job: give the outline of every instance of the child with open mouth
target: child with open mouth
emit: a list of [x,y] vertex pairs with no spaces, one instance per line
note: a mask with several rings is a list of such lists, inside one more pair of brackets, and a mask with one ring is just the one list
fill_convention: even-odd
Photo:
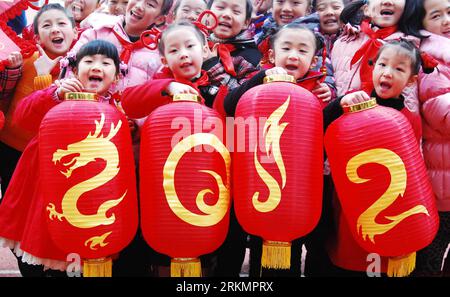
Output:
[[[363,90],[348,93],[330,104],[323,110],[325,129],[335,120],[343,114],[343,107],[361,103],[375,98],[378,105],[393,108],[401,112],[410,121],[419,146],[422,135],[422,127],[420,115],[410,110],[403,91],[416,83],[419,72],[421,68],[428,72],[433,71],[433,68],[428,68],[418,49],[413,42],[402,39],[387,42],[380,48],[373,61],[373,71],[371,79],[373,86],[372,91],[368,93]],[[350,228],[339,207],[333,208],[336,227],[339,226],[336,234],[332,235],[335,240],[330,241],[328,248],[328,253],[332,262],[343,276],[366,276],[368,253],[352,239]],[[382,273],[386,273],[388,261],[387,257],[381,257],[380,267]]]
[[[0,207],[1,218],[0,223],[0,244],[14,249],[18,257],[22,257],[20,261],[33,265],[34,276],[43,276],[50,272],[43,272],[48,268],[52,274],[59,270],[65,272],[68,263],[66,259],[67,255],[56,247],[51,239],[46,226],[46,212],[40,187],[39,164],[39,146],[37,130],[43,118],[50,109],[63,101],[68,92],[90,92],[98,94],[98,104],[115,104],[111,98],[110,89],[119,76],[120,64],[119,56],[116,47],[107,41],[97,40],[88,43],[80,49],[75,59],[71,59],[67,67],[72,67],[76,77],[63,79],[47,88],[33,92],[18,104],[13,120],[14,124],[32,132],[34,136],[26,147],[18,163],[7,192]],[[59,276],[65,275],[60,272]]]

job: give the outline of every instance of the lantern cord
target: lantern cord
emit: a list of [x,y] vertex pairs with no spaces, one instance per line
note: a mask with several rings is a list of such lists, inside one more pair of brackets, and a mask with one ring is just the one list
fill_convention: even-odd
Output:
[[263,241],[261,265],[265,268],[282,269],[290,269],[291,249],[291,243],[289,242],[267,241]]
[[85,259],[83,265],[83,276],[86,277],[111,277],[112,275],[112,260],[109,256],[105,258],[93,259]]
[[170,269],[171,273],[171,277],[201,277],[202,275],[201,264],[200,259],[196,258],[174,258],[172,259],[171,260],[171,267]]
[[412,272],[415,268],[416,258],[416,253],[414,252],[404,256],[396,257],[392,257],[388,259],[388,266],[387,275],[390,277],[403,277],[407,276],[412,273]]

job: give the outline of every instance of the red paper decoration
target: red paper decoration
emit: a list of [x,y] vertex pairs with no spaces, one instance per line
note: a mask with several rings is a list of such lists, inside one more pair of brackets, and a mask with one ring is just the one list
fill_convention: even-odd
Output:
[[154,250],[172,257],[171,276],[201,276],[199,256],[213,252],[222,244],[228,232],[230,200],[229,188],[230,184],[230,155],[223,142],[223,119],[213,110],[196,102],[185,100],[196,100],[196,96],[180,95],[173,100],[181,100],[160,107],[151,113],[143,127],[141,137],[140,176],[140,187],[141,225],[145,240]]
[[2,111],[0,111],[0,130],[2,129],[4,125],[5,119],[4,115]]
[[260,236],[264,239],[262,265],[264,267],[286,269],[290,267],[290,242],[309,233],[316,225],[321,214],[323,178],[323,134],[322,111],[319,101],[312,93],[293,83],[285,82],[293,80],[292,76],[265,77],[273,82],[252,88],[243,95],[238,104],[235,115],[235,122],[257,123],[259,127],[259,135],[246,129],[244,150],[239,145],[245,139],[236,139],[237,144],[233,158],[233,193],[237,218],[244,229],[249,233]]
[[438,228],[438,217],[431,186],[416,138],[406,117],[394,109],[376,105],[376,100],[370,101],[350,108],[356,112],[348,112],[330,125],[325,135],[325,145],[331,168],[333,178],[342,207],[343,212],[349,224],[353,236],[360,246],[369,252],[391,257],[388,266],[388,274],[401,276],[409,274],[415,267],[415,251],[425,247],[433,240]]
[[138,217],[135,173],[130,133],[125,116],[112,106],[94,101],[86,101],[86,98],[92,98],[94,94],[84,93],[71,93],[77,100],[64,101],[49,111],[41,123],[39,134],[40,166],[44,193],[47,200],[47,222],[52,239],[59,248],[68,253],[78,253],[83,259],[97,259],[117,253],[129,244],[137,229]]
[[[19,50],[24,58],[29,58],[37,49],[35,44],[18,36],[7,24],[8,21],[18,16],[29,7],[38,11],[41,8],[32,4],[33,1],[23,0],[6,0],[0,1],[0,71],[3,71],[8,64],[7,57],[10,52]],[[48,4],[48,0],[45,0],[44,5]]]

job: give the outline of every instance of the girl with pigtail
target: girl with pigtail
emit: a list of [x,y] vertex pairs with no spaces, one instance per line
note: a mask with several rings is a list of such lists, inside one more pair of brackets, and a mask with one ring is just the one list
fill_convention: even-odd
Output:
[[[5,124],[0,133],[0,168],[1,190],[4,197],[0,202],[6,203],[6,193],[20,158],[27,145],[36,134],[23,128],[14,121],[18,107],[24,99],[35,91],[47,88],[58,78],[60,70],[59,60],[66,55],[76,40],[78,35],[73,18],[69,14],[60,4],[53,3],[43,6],[35,17],[32,25],[36,39],[36,50],[31,57],[24,59],[19,52],[12,53],[9,58],[9,64],[0,74],[0,99],[0,108],[5,114]],[[16,251],[19,268],[23,276],[39,276],[44,274],[42,267],[30,265],[24,262]],[[0,241],[0,246],[8,247],[14,250],[14,245]],[[2,221],[3,216],[0,220],[2,224],[12,224],[13,220]]]
[[65,271],[68,264],[67,255],[57,248],[52,241],[46,225],[46,209],[40,186],[41,182],[39,174],[39,146],[37,134],[37,130],[46,113],[53,107],[65,100],[65,94],[72,92],[88,92],[98,94],[98,104],[114,104],[111,95],[111,88],[118,79],[120,70],[120,60],[116,47],[107,41],[95,40],[84,45],[79,51],[76,57],[65,63],[65,67],[73,66],[74,77],[62,79],[48,87],[34,92],[23,99],[17,107],[13,121],[25,130],[32,132],[35,136],[26,147],[20,159],[0,208],[0,244],[11,248],[22,261],[32,265],[36,265],[48,275],[55,275],[64,276],[57,271]]
[[[351,92],[339,98],[324,109],[324,126],[325,130],[335,119],[342,115],[344,107],[361,103],[376,97],[377,104],[399,110],[409,121],[415,134],[418,146],[421,139],[421,120],[419,115],[411,111],[407,105],[406,98],[403,94],[404,90],[415,84],[420,70],[429,73],[435,71],[434,66],[426,63],[425,55],[421,53],[414,43],[406,39],[388,41],[380,48],[371,64],[373,68],[371,81],[373,85],[372,91],[368,92],[362,90]],[[351,235],[350,227],[345,219],[335,195],[333,203],[333,216],[336,220],[332,228],[327,247],[328,253],[333,264],[328,275],[360,276],[366,276],[368,267],[368,252],[358,245]],[[380,272],[384,275],[387,270],[388,258],[380,256]]]

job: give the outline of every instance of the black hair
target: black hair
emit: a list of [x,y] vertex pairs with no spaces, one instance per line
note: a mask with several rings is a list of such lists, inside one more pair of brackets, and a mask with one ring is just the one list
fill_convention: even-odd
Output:
[[319,52],[318,51],[322,49],[324,45],[324,41],[322,35],[321,37],[320,33],[314,31],[310,28],[302,24],[294,23],[289,23],[279,28],[275,33],[271,35],[269,40],[271,49],[274,49],[274,45],[276,41],[281,34],[282,31],[288,29],[294,29],[305,30],[309,31],[313,34],[315,41],[315,54]]
[[405,0],[405,8],[402,16],[399,21],[399,27],[400,31],[404,33],[405,35],[409,35],[414,36],[420,39],[427,38],[419,32],[423,27],[422,23],[423,17],[420,17],[419,12],[419,8],[421,4],[425,0]]
[[424,29],[423,25],[423,21],[426,15],[426,11],[424,5],[425,0],[421,0],[423,1],[417,1],[417,10],[416,15],[417,13],[417,19],[419,23],[419,27],[420,29]]
[[[118,51],[116,46],[110,42],[105,40],[92,40],[81,47],[77,53],[75,58],[68,57],[68,62],[69,62],[68,66],[72,68],[78,68],[79,63],[82,59],[82,58],[86,56],[90,56],[98,54],[103,55],[107,57],[112,59],[116,68],[116,75],[119,74],[120,68],[120,63],[121,63]],[[63,68],[60,77],[63,78],[66,72],[66,68]]]
[[158,42],[158,50],[161,56],[164,56],[165,42],[165,38],[169,32],[182,26],[191,28],[193,30],[203,46],[206,44],[206,37],[202,31],[195,25],[188,21],[182,20],[180,21],[172,24],[167,27],[167,29],[162,32],[160,38]]
[[[381,54],[385,49],[394,47],[402,49],[402,53],[410,57],[411,63],[411,69],[412,75],[417,75],[422,65],[422,60],[420,51],[413,42],[405,39],[396,40],[390,41],[386,43],[380,48],[374,61],[376,62],[379,58]],[[434,70],[428,69],[424,69],[424,73],[430,73]]]
[[[405,0],[405,5],[404,10],[400,19],[397,25],[400,31],[406,35],[414,36],[421,39],[426,38],[420,32],[422,25],[422,21],[423,17],[420,19],[419,11],[420,3],[424,0]],[[365,17],[361,15],[361,9],[364,5],[368,4],[370,0],[358,0],[352,2],[344,8],[340,16],[340,20],[345,24],[350,23],[354,25],[360,24]]]
[[53,3],[45,5],[38,11],[38,12],[34,18],[33,21],[33,27],[34,33],[35,35],[39,35],[38,26],[38,22],[41,15],[45,12],[51,10],[58,10],[64,13],[64,15],[68,18],[72,25],[72,28],[74,28],[76,24],[74,19],[68,12],[64,7],[57,3]]
[[353,25],[359,25],[365,17],[363,12],[361,8],[369,2],[366,0],[359,0],[357,1],[353,1],[347,4],[344,8],[342,12],[341,11],[340,19],[343,24],[345,24],[349,23]]
[[169,12],[173,5],[173,0],[162,0],[163,2],[161,8],[160,15],[167,15]]
[[[245,9],[246,7],[245,20],[247,21],[251,19],[253,10],[253,5],[251,1],[252,0],[245,0],[246,2]],[[215,0],[209,0],[207,4],[207,8],[210,10]],[[307,0],[309,1],[311,0]]]
[[[176,1],[173,11],[173,12],[175,15],[178,9],[179,9],[181,4],[183,0],[179,0],[177,1]],[[206,4],[207,4],[206,0],[200,0],[203,2]]]

